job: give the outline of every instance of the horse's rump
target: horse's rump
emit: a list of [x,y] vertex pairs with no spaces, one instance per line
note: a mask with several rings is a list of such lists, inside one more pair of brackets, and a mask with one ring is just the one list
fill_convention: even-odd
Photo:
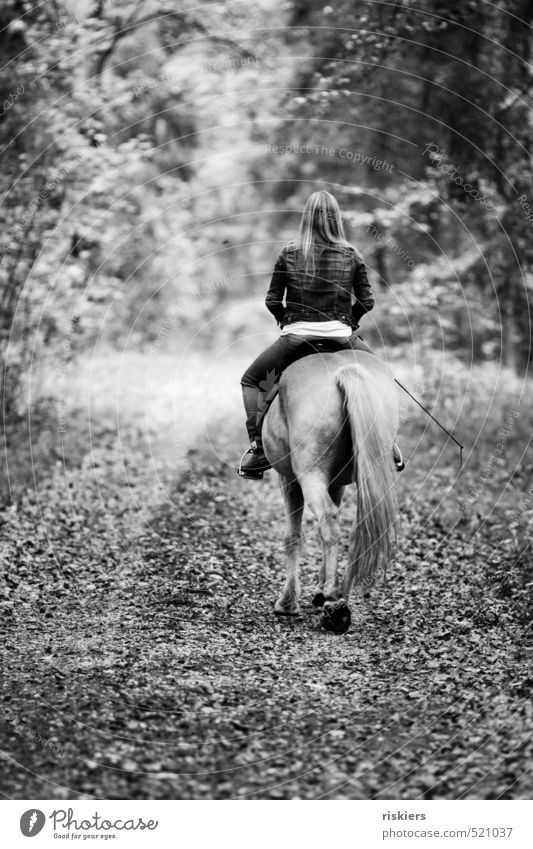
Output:
[[[344,350],[339,352],[307,357],[288,366],[280,381],[278,397],[274,401],[264,421],[263,442],[269,460],[280,473],[287,474],[291,455],[296,452],[297,472],[305,468],[320,469],[343,484],[355,482],[355,472],[352,460],[352,431],[345,402],[344,381],[336,376],[352,371],[362,392],[366,393],[365,384],[370,388],[380,388],[383,396],[390,395],[395,399],[396,392],[385,364],[374,355],[362,351]],[[394,411],[387,409],[386,414],[388,418],[394,419]]]

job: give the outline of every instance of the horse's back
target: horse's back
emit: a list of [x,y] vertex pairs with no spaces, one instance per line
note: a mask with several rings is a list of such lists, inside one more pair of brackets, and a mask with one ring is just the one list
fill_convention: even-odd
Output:
[[339,368],[350,365],[359,366],[374,375],[388,375],[389,371],[385,362],[375,355],[365,351],[354,349],[347,349],[323,354],[315,354],[296,361],[287,367],[280,381],[280,386],[295,385],[321,384],[325,387],[333,381]]
[[308,427],[321,420],[321,426],[325,428],[330,419],[333,426],[338,426],[338,411],[342,410],[343,398],[338,386],[337,377],[340,370],[352,366],[357,373],[369,375],[373,382],[385,386],[391,379],[387,366],[384,362],[374,355],[364,351],[352,350],[343,350],[338,352],[309,356],[290,365],[284,373],[280,381],[280,405],[291,415],[291,422],[301,422]]

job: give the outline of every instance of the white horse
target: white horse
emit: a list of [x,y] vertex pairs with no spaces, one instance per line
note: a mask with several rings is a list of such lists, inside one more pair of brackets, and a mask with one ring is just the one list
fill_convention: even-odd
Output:
[[[317,589],[312,603],[321,608],[323,626],[336,633],[344,633],[350,625],[351,613],[347,603],[353,581],[356,585],[370,580],[377,569],[391,559],[395,542],[398,512],[395,488],[395,470],[392,453],[399,417],[397,390],[385,364],[377,356],[361,351],[343,351],[309,356],[290,365],[280,379],[279,393],[273,402],[263,424],[263,446],[268,460],[279,474],[286,507],[286,527],[284,537],[286,557],[286,582],[274,608],[277,614],[296,615],[300,612],[299,557],[301,542],[301,527],[304,504],[308,505],[318,524],[323,553]],[[337,550],[339,539],[339,510],[345,486],[352,483],[357,485],[357,512],[351,533],[349,562],[340,582],[337,576]]]

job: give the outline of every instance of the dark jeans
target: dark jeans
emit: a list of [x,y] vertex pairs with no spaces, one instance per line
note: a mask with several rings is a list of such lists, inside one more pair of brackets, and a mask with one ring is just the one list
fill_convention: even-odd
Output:
[[[303,351],[302,347],[306,340],[318,341],[320,337],[314,336],[304,337],[293,334],[288,334],[280,337],[257,357],[242,376],[241,381],[246,417],[246,425],[250,441],[260,444],[260,423],[266,397],[275,385],[284,369],[302,355]],[[372,349],[360,338],[353,334],[348,340],[335,340],[344,349],[358,349],[373,353]]]
[[[298,336],[294,334],[288,334],[279,337],[275,342],[264,350],[251,364],[241,378],[241,385],[246,386],[259,387],[267,393],[271,387],[277,380],[285,368],[299,358],[300,350],[307,337]],[[345,349],[357,349],[373,353],[372,349],[359,337],[353,335],[348,340],[334,340]],[[309,336],[310,341],[318,341],[318,336]]]

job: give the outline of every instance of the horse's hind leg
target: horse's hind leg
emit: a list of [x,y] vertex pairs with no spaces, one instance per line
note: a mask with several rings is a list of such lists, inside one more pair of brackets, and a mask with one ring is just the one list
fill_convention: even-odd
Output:
[[[315,594],[313,598],[313,603],[315,607],[322,607],[326,599],[324,592],[324,586],[326,579],[326,570],[328,558],[328,548],[323,545],[323,553],[321,566],[319,570],[318,582]],[[344,486],[338,486],[330,485],[329,490],[329,496],[338,509],[341,503],[344,492]],[[336,565],[335,572],[336,574]]]
[[351,621],[351,615],[348,606],[339,589],[337,579],[337,552],[340,534],[338,514],[342,491],[330,494],[327,483],[320,474],[306,476],[302,481],[302,487],[306,503],[317,521],[323,554],[323,561],[319,576],[319,581],[323,578],[322,591],[315,595],[314,602],[317,606],[322,605],[322,622],[327,629],[339,633],[346,631]]
[[284,587],[280,596],[276,602],[274,609],[276,613],[286,615],[297,615],[300,611],[299,557],[301,540],[301,527],[304,504],[303,494],[299,483],[295,481],[289,482],[282,478],[281,486],[286,506],[286,523],[284,537],[284,545],[286,557],[286,579]]

